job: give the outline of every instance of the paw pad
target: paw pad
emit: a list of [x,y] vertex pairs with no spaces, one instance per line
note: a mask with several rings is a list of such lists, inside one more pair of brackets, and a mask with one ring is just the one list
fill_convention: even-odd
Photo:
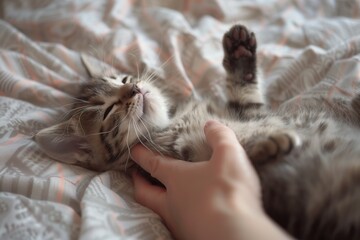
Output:
[[241,57],[251,57],[255,54],[256,48],[256,39],[254,33],[248,31],[247,28],[241,25],[237,25],[233,27],[224,35],[223,42],[223,44],[225,52],[229,57],[237,59]]
[[228,72],[229,73],[233,73],[237,72],[237,78],[247,82],[253,82],[255,78],[256,66],[256,39],[254,33],[250,32],[245,26],[239,25],[235,25],[224,35],[223,40],[224,57],[223,61],[223,65]]

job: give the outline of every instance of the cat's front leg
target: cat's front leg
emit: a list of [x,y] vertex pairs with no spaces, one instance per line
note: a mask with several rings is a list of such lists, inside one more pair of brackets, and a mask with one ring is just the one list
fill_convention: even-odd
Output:
[[227,73],[227,78],[226,80],[227,88],[228,106],[235,109],[240,108],[240,110],[244,110],[248,107],[253,108],[261,107],[263,104],[263,99],[259,90],[257,81],[256,70],[256,49],[257,43],[255,35],[244,26],[240,25],[235,25],[224,35],[223,40],[224,57],[223,61],[223,65]]

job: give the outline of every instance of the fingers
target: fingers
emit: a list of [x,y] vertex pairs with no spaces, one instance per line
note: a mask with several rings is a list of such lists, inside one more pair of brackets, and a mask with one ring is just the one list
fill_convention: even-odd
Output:
[[167,179],[171,174],[172,170],[177,168],[177,161],[174,159],[158,155],[147,149],[141,145],[135,145],[131,150],[131,155],[132,159],[146,171],[151,174],[151,176],[157,179],[165,185],[167,184]]
[[153,185],[144,179],[140,174],[135,171],[132,175],[134,186],[135,193],[134,191],[135,200],[139,203],[151,209],[162,217],[164,217],[164,210],[166,194],[166,189],[158,186]]

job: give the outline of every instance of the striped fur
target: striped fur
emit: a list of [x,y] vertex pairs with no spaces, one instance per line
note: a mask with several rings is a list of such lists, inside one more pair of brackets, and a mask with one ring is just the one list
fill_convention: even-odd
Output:
[[360,192],[357,188],[360,184],[360,127],[360,97],[356,96],[352,102],[337,100],[330,102],[321,98],[305,99],[301,105],[291,101],[281,106],[277,112],[266,109],[257,84],[256,63],[256,37],[243,26],[235,25],[223,36],[224,56],[223,65],[227,72],[226,85],[228,101],[223,103],[209,99],[200,102],[190,101],[178,108],[169,116],[170,109],[175,109],[173,105],[160,89],[146,75],[138,79],[130,76],[122,75],[111,78],[105,77],[84,85],[81,94],[70,113],[67,121],[41,131],[35,138],[39,144],[49,155],[62,162],[80,165],[99,170],[117,169],[124,170],[132,165],[129,154],[130,147],[139,142],[162,154],[189,161],[207,161],[211,155],[211,150],[206,142],[202,127],[208,119],[215,119],[225,124],[234,130],[239,142],[243,145],[260,177],[263,191],[263,205],[268,214],[284,228],[299,239],[360,239]]

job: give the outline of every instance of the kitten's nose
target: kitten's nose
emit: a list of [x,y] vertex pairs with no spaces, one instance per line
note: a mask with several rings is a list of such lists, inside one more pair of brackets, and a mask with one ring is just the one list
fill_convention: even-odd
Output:
[[136,95],[136,94],[141,92],[139,87],[135,84],[132,84],[131,93],[130,92],[131,96],[132,97]]
[[126,100],[131,98],[136,95],[136,94],[141,92],[139,87],[136,84],[132,83],[125,83],[120,89],[121,94],[123,99]]

